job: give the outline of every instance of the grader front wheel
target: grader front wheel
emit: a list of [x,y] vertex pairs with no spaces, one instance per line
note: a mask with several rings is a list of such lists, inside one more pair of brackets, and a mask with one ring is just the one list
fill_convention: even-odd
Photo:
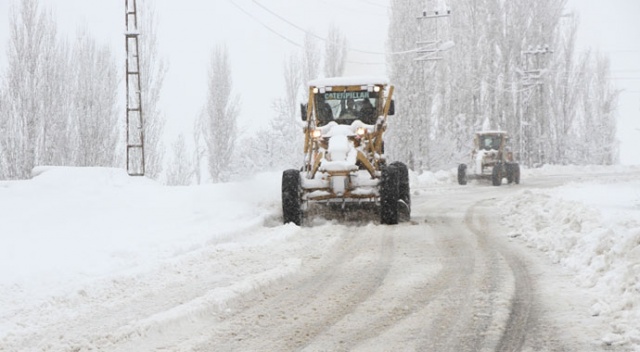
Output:
[[380,219],[382,224],[394,225],[398,223],[399,216],[398,211],[399,187],[399,175],[398,168],[391,166],[382,168],[380,186]]
[[294,169],[290,169],[283,172],[281,189],[282,193],[282,198],[283,220],[284,224],[292,222],[299,226],[302,222],[302,218],[301,197],[300,198],[301,189],[300,172]]

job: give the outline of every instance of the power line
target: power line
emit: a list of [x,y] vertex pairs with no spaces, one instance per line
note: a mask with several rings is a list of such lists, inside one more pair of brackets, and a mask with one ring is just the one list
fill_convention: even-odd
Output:
[[232,0],[228,0],[231,4],[264,27],[271,32],[276,35],[293,45],[301,48],[303,47],[302,45],[297,43],[276,31],[261,21],[261,20],[254,16],[250,13],[242,8],[238,5]]
[[[277,31],[273,29],[267,25],[258,18],[238,5],[232,0],[228,0],[230,3],[242,12],[261,25],[274,34],[283,39],[289,43],[297,47],[301,48],[305,47],[303,45],[291,39]],[[356,64],[371,65],[386,65],[386,63],[374,62],[364,62],[350,61],[346,61],[346,63]],[[321,39],[323,38],[317,37]]]
[[[283,21],[293,27],[322,41],[331,43],[336,44],[341,44],[339,43],[332,42],[327,39],[307,30],[295,24],[266,7],[255,0],[252,0],[252,2],[279,19]],[[421,49],[411,49],[403,51],[391,52],[387,53],[383,52],[370,51],[352,48],[347,48],[348,51],[360,52],[361,53],[376,55],[388,55],[386,54],[395,55],[400,55],[414,53],[419,51]]]
[[[320,40],[327,42],[329,42],[326,38],[319,36],[312,32],[308,31],[301,27],[295,24],[283,17],[261,4],[255,0],[251,1],[260,7],[274,16],[295,28]],[[378,55],[386,55],[385,53],[370,51],[348,48],[348,50],[362,53]],[[336,45],[341,43],[336,43],[330,42]]]

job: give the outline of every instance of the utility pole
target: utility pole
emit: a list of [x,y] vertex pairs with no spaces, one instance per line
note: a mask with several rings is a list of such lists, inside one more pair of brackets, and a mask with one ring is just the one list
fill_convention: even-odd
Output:
[[435,25],[434,24],[435,39],[424,41],[421,40],[415,44],[419,47],[415,51],[422,56],[420,56],[414,59],[416,61],[437,61],[443,58],[440,56],[435,56],[440,53],[449,49],[454,46],[452,41],[443,42],[439,39],[438,22],[439,18],[449,17],[452,11],[448,9],[445,11],[441,11],[437,10],[433,11],[423,11],[422,16],[417,17],[417,20],[434,19]]
[[522,52],[524,59],[524,68],[522,80],[523,87],[528,87],[537,88],[538,94],[537,108],[535,110],[530,108],[529,104],[532,90],[523,90],[525,94],[529,93],[521,100],[524,105],[524,109],[529,111],[523,114],[521,121],[521,151],[525,154],[523,160],[527,166],[531,166],[535,164],[542,165],[546,162],[545,149],[549,146],[545,143],[546,135],[548,128],[548,118],[544,116],[544,91],[543,76],[545,72],[546,62],[546,55],[553,53],[547,45],[542,46],[539,45],[535,48],[530,46],[527,50]]
[[126,138],[127,142],[126,153],[127,172],[131,176],[144,176],[145,172],[144,155],[144,123],[142,111],[141,85],[140,74],[139,45],[139,36],[137,18],[137,9],[135,0],[125,0],[125,20],[126,30],[125,34],[126,64],[125,76],[126,82]]
[[[452,41],[441,41],[438,21],[451,15],[451,9],[442,10],[438,9],[429,11],[425,9],[420,16],[417,17],[418,23],[418,30],[420,34],[420,40],[416,42],[417,49],[415,50],[418,55],[413,61],[425,62],[426,61],[434,63],[427,68],[422,64],[420,68],[421,76],[423,83],[424,106],[421,109],[425,117],[419,119],[420,123],[425,125],[421,126],[416,126],[425,132],[426,138],[418,138],[420,153],[426,157],[426,166],[421,159],[417,168],[422,169],[425,166],[430,169],[432,165],[431,144],[432,128],[435,124],[433,120],[439,118],[432,116],[431,109],[433,92],[427,91],[427,82],[437,82],[433,76],[437,75],[436,68],[437,62],[443,59],[441,53],[450,49],[455,45]],[[425,32],[422,27],[424,23],[428,32],[432,32],[432,34],[424,41],[422,35]],[[437,88],[437,84],[432,83],[431,86],[435,91]],[[426,24],[427,22],[434,25],[431,27]]]

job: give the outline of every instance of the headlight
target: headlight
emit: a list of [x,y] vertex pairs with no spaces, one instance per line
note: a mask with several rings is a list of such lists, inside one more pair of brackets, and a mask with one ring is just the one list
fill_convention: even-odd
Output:
[[374,92],[379,92],[380,91],[380,87],[378,86],[374,86]]
[[312,138],[316,138],[316,139],[321,137],[322,133],[321,134],[321,130],[317,129],[314,129],[311,133]]
[[366,131],[367,130],[363,127],[358,127],[356,130],[356,134],[359,136],[364,136]]

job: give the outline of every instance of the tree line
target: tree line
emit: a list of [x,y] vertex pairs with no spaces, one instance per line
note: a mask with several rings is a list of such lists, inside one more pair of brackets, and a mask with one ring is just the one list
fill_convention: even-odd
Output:
[[[608,58],[591,52],[579,53],[576,48],[577,15],[565,13],[566,0],[514,1],[488,0],[459,0],[449,16],[417,19],[426,11],[447,12],[433,1],[409,0],[390,0],[387,62],[391,81],[396,87],[396,115],[390,121],[386,149],[391,159],[404,161],[415,171],[449,168],[468,159],[474,132],[485,129],[502,129],[510,133],[512,150],[520,161],[530,167],[547,163],[570,164],[611,164],[617,162],[615,108],[618,92],[610,85]],[[79,28],[72,43],[59,35],[52,13],[40,7],[38,0],[17,0],[10,12],[10,40],[7,46],[8,67],[0,77],[0,179],[28,178],[34,165],[94,166],[123,167],[125,122],[118,100],[123,73],[110,48],[98,45],[85,28]],[[168,145],[164,145],[166,117],[158,106],[167,66],[158,49],[156,11],[149,0],[140,0],[140,24],[144,39],[139,41],[145,142],[145,163],[147,176],[171,185],[229,181],[236,175],[295,167],[302,164],[302,139],[299,103],[306,100],[307,82],[320,76],[342,76],[349,44],[337,26],[331,26],[324,40],[309,30],[302,45],[283,60],[283,96],[273,102],[271,123],[260,133],[242,136],[236,124],[242,104],[241,97],[235,90],[228,48],[221,42],[212,49],[209,61],[207,95],[190,136],[180,134]],[[455,47],[437,54],[442,60],[416,61],[415,44],[436,39],[455,42]]]
[[[98,44],[85,26],[77,28],[74,40],[70,41],[59,33],[56,21],[51,10],[41,6],[38,0],[20,0],[11,4],[9,15],[9,41],[6,47],[8,65],[0,80],[0,179],[20,179],[29,178],[33,167],[39,165],[118,167],[124,164],[124,117],[119,107],[120,85],[122,78],[121,64],[108,46]],[[161,171],[160,140],[163,130],[164,121],[157,108],[164,71],[164,62],[157,58],[157,44],[154,35],[150,35],[148,40],[142,43],[141,70],[148,74],[142,76],[143,104],[145,108],[145,131],[147,148],[151,150],[145,164],[151,175],[158,175]],[[151,15],[142,19],[142,30],[154,34],[156,24],[153,19],[153,8],[145,2],[143,14]]]
[[2,76],[0,96],[0,178],[27,178],[35,165],[113,166],[118,162],[119,150],[117,142],[118,128],[117,102],[119,77],[114,57],[107,48],[98,46],[83,28],[79,28],[75,41],[70,43],[58,34],[56,23],[51,12],[40,9],[37,0],[24,0],[17,6],[13,6],[10,11],[10,38],[7,48],[8,67]]
[[242,135],[237,130],[237,118],[241,107],[240,96],[234,93],[228,50],[224,45],[218,45],[211,55],[207,100],[194,129],[195,156],[189,159],[184,136],[179,136],[174,149],[173,162],[169,163],[171,170],[167,177],[168,184],[184,184],[208,182],[223,182],[231,180],[232,176],[247,175],[263,171],[283,170],[301,165],[303,156],[303,124],[300,117],[300,102],[306,101],[307,89],[307,82],[320,76],[339,76],[343,74],[346,61],[347,40],[336,25],[331,25],[325,38],[308,31],[299,49],[292,52],[284,59],[282,84],[284,95],[273,102],[272,107],[273,116],[266,127],[258,133]]
[[[389,63],[391,80],[396,84],[397,110],[398,119],[390,120],[390,150],[395,159],[406,160],[412,169],[421,170],[449,168],[470,158],[473,132],[484,130],[504,130],[510,133],[512,149],[520,162],[530,167],[545,164],[612,164],[618,161],[615,109],[618,93],[608,81],[609,63],[606,57],[590,52],[579,53],[576,48],[577,14],[565,12],[566,0],[514,1],[490,0],[459,0],[453,8],[444,8],[434,1],[410,0],[390,0]],[[409,51],[418,47],[432,49],[449,40],[456,45],[446,51],[425,54],[429,60],[417,61],[419,54]]]
[[[33,166],[41,165],[124,167],[125,123],[119,100],[119,91],[124,74],[110,49],[97,43],[86,28],[79,28],[72,44],[58,33],[57,23],[51,11],[41,6],[38,0],[15,0],[11,7],[9,16],[10,38],[7,48],[8,66],[0,77],[0,179],[29,179]],[[242,136],[236,131],[241,105],[240,95],[234,91],[228,48],[222,43],[212,49],[207,70],[208,82],[206,99],[195,121],[192,136],[179,135],[166,146],[164,132],[166,117],[158,107],[168,64],[159,54],[160,42],[157,37],[157,15],[152,1],[138,0],[140,32],[140,64],[145,146],[145,175],[170,185],[229,181],[233,175],[290,167],[300,162],[302,144],[298,104],[305,92],[305,83],[321,74],[320,63],[324,62],[324,75],[342,75],[346,53],[346,40],[335,25],[330,29],[324,50],[327,60],[321,60],[323,53],[318,36],[308,33],[301,49],[291,54],[284,62],[284,96],[273,103],[274,116],[265,133]]]

